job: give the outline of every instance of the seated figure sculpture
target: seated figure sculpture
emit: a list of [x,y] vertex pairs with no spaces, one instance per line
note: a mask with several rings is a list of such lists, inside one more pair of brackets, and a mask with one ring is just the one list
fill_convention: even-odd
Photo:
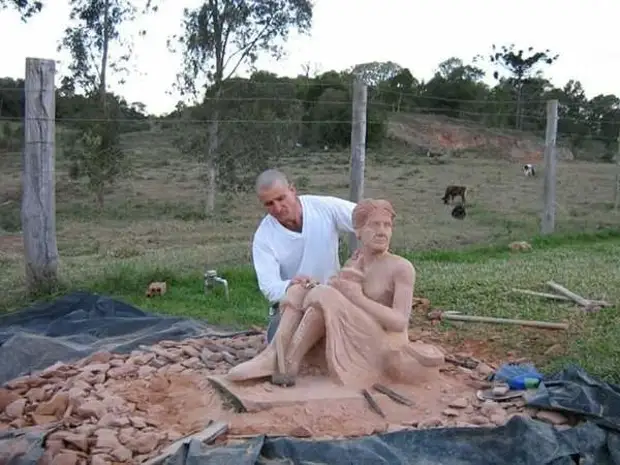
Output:
[[[419,382],[438,372],[438,366],[444,362],[443,353],[435,347],[421,343],[411,343],[408,338],[408,329],[413,297],[416,273],[411,262],[389,252],[395,214],[392,204],[385,200],[366,199],[357,204],[353,211],[353,224],[360,246],[338,273],[325,285],[293,285],[289,289],[279,308],[282,313],[280,325],[272,342],[256,357],[231,369],[225,377],[232,382],[271,377],[274,384],[292,385],[306,355],[318,345],[320,349],[320,355],[330,377],[339,385],[365,387],[385,379],[408,384]],[[277,353],[284,354],[285,373],[278,373]]]

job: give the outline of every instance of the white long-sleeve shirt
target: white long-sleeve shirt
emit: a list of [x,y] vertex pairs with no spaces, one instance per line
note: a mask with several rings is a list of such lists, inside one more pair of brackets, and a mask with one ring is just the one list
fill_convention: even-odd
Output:
[[352,224],[352,212],[356,204],[346,200],[330,196],[300,195],[303,214],[302,232],[298,233],[285,228],[271,215],[264,216],[254,235],[252,247],[253,262],[260,290],[271,304],[278,302],[284,297],[291,279],[297,275],[306,275],[323,284],[341,268],[338,253],[339,233],[354,232]]

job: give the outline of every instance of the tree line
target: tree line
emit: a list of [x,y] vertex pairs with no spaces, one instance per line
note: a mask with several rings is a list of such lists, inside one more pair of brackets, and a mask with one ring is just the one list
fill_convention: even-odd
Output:
[[[198,8],[185,9],[179,35],[169,38],[169,49],[178,54],[182,62],[174,87],[192,103],[179,103],[174,111],[160,119],[149,116],[140,102],[129,102],[108,90],[111,77],[122,79],[131,60],[131,52],[114,55],[113,50],[131,51],[131,38],[122,36],[120,26],[143,14],[157,14],[156,0],[142,0],[139,8],[129,0],[70,0],[71,14],[60,48],[70,52],[71,64],[57,92],[57,118],[73,130],[62,146],[74,162],[74,177],[87,177],[99,206],[103,207],[104,185],[117,179],[127,158],[120,146],[120,133],[153,127],[153,121],[162,127],[174,127],[181,152],[204,161],[206,176],[205,212],[214,210],[217,192],[236,192],[251,184],[246,180],[294,147],[348,146],[350,139],[352,82],[358,77],[368,85],[368,145],[380,144],[385,137],[387,121],[391,114],[405,112],[436,114],[478,122],[487,126],[532,131],[545,130],[545,100],[559,99],[559,132],[573,149],[596,139],[605,147],[605,158],[615,152],[620,125],[620,99],[614,95],[598,95],[588,100],[581,84],[573,79],[558,89],[543,74],[559,57],[549,50],[519,49],[512,45],[492,46],[469,63],[454,57],[440,63],[434,76],[426,81],[414,77],[410,70],[394,62],[367,62],[345,70],[311,74],[309,65],[296,77],[284,77],[258,70],[246,79],[234,76],[241,66],[253,65],[260,54],[278,57],[292,29],[306,34],[312,25],[312,0],[205,0]],[[0,82],[0,117],[19,118],[23,117],[23,92],[23,80],[4,78]],[[15,7],[26,21],[47,6],[44,1],[0,0],[0,8]],[[483,65],[493,70],[494,85],[486,85]]]

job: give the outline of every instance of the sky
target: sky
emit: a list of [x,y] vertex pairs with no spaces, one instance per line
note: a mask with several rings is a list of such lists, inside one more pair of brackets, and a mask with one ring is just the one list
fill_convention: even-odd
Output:
[[[617,44],[617,22],[620,15],[620,0],[573,0],[569,2],[557,0],[440,0],[416,2],[409,0],[316,0],[312,30],[308,36],[292,35],[286,45],[286,55],[280,62],[266,56],[259,58],[257,66],[281,75],[295,76],[302,73],[302,64],[310,63],[316,71],[341,70],[359,63],[375,61],[392,61],[410,69],[417,79],[430,79],[440,62],[455,55],[468,64],[476,54],[488,54],[493,43],[500,45],[513,43],[519,47],[533,47],[537,50],[549,49],[561,57],[544,72],[555,86],[562,86],[570,79],[580,80],[589,98],[601,93],[620,94],[620,79],[617,74],[617,65],[620,61],[620,49]],[[163,114],[173,110],[180,97],[171,90],[180,67],[180,57],[169,52],[166,43],[172,35],[180,33],[183,8],[199,6],[200,0],[160,0],[161,7],[157,14],[141,19],[126,30],[131,34],[139,28],[147,29],[147,37],[135,40],[131,72],[123,85],[113,85],[111,90],[122,95],[129,102],[143,102],[150,113]],[[0,11],[0,41],[3,45],[0,76],[23,77],[26,57],[47,58],[59,61],[57,68],[59,75],[66,71],[68,56],[55,50],[68,23],[69,9],[68,0],[45,0],[45,10],[24,24],[13,10]]]

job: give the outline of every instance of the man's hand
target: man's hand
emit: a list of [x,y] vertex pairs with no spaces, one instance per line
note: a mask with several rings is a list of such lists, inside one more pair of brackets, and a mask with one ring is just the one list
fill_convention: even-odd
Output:
[[318,282],[310,277],[308,276],[303,275],[299,275],[292,278],[289,284],[289,288],[294,285],[297,284],[307,287],[311,285],[315,285],[319,283]]

